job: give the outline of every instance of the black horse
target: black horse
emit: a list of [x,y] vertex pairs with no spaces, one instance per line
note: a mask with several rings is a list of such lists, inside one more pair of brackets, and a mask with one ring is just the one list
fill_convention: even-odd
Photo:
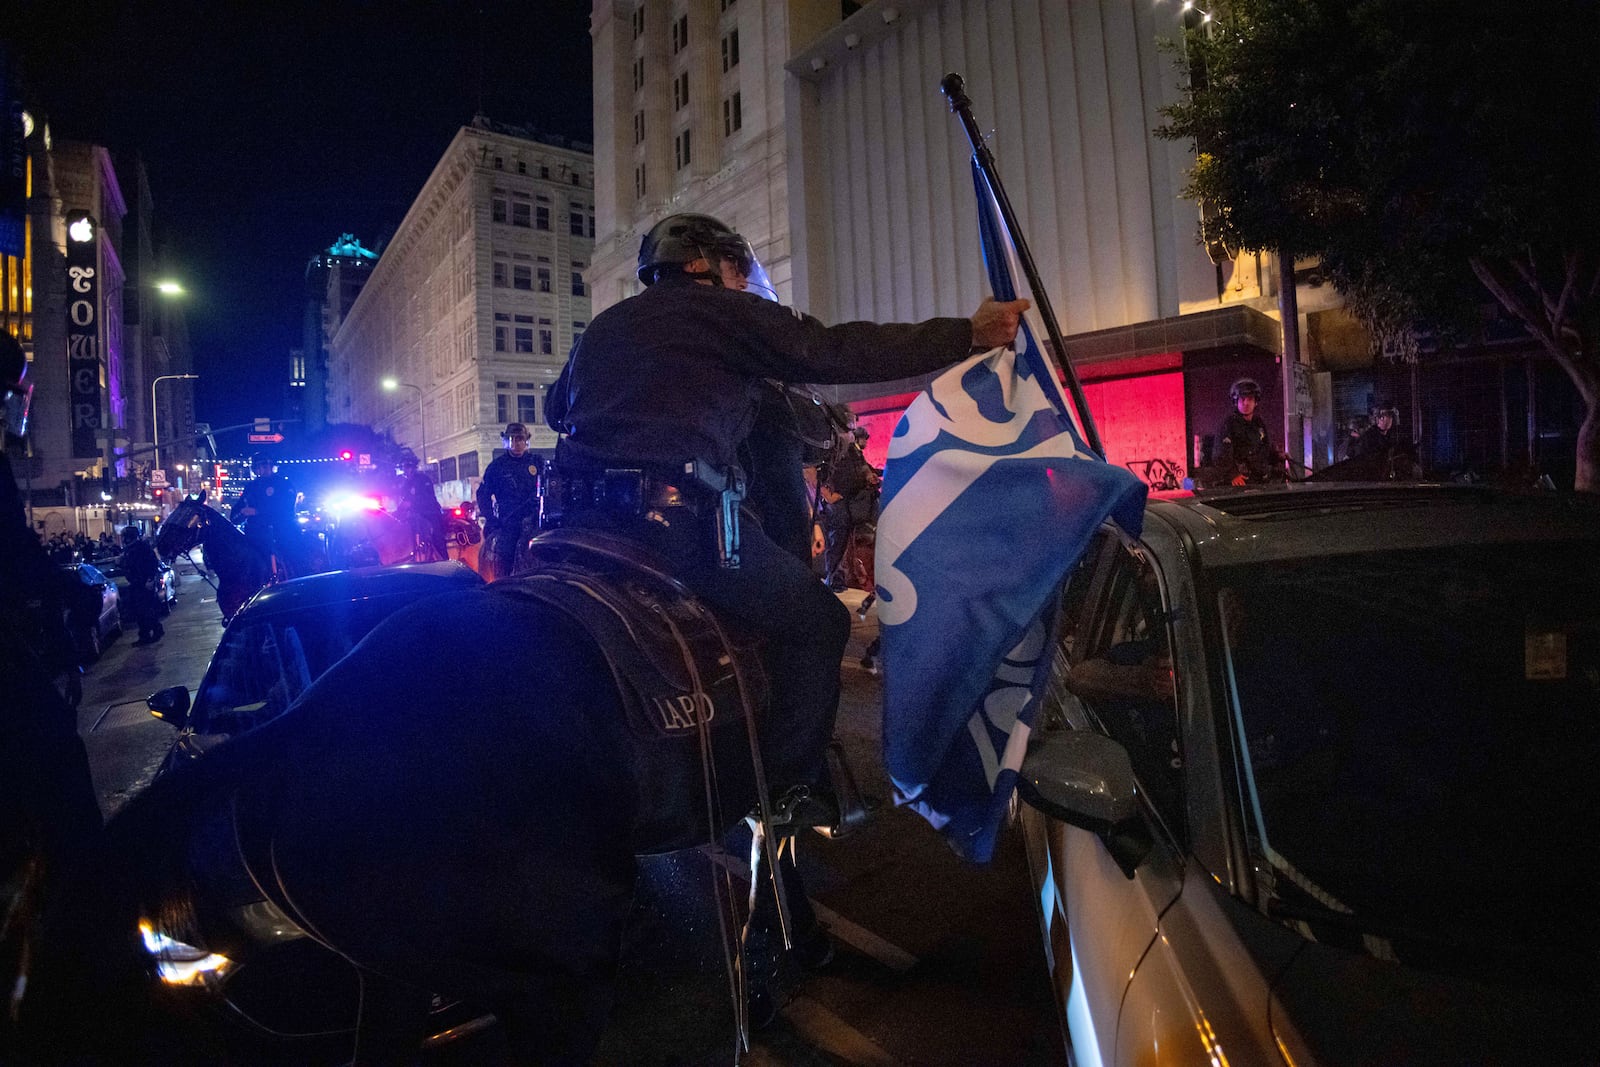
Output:
[[168,560],[190,552],[197,546],[203,547],[205,566],[217,575],[217,602],[225,621],[230,620],[249,598],[272,579],[270,557],[221,514],[206,503],[206,494],[203,490],[198,496],[186,497],[160,526],[155,543],[159,556]]
[[497,1017],[515,1054],[530,1063],[584,1063],[605,1022],[639,855],[714,842],[754,808],[763,792],[755,728],[764,685],[748,648],[734,655],[718,622],[623,542],[555,535],[540,570],[478,590],[432,598],[391,616],[281,717],[156,783],[108,826],[105,877],[84,879],[84,901],[59,926],[66,938],[39,981],[43,1020],[105,1010],[115,988],[138,984],[133,931],[142,917],[187,944],[225,953],[243,937],[229,907],[252,901],[357,965],[364,979],[359,1062],[407,1061],[425,1030],[429,992],[483,1006]]

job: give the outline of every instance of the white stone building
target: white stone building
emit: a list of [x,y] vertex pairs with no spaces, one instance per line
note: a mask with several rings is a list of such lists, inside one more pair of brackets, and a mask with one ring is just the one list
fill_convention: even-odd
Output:
[[[534,430],[534,448],[553,451],[554,435],[542,428],[543,391],[556,378],[574,339],[590,321],[589,288],[583,273],[590,268],[595,221],[593,157],[585,148],[479,118],[458,132],[390,241],[332,341],[329,365],[329,422],[369,424],[413,448],[434,469],[446,500],[464,497],[499,446],[504,423],[518,418]],[[400,388],[385,392],[383,379],[395,378]]]

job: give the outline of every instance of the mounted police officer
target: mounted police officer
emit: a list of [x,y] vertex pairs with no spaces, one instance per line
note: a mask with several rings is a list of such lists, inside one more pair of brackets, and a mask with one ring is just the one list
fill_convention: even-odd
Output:
[[1284,479],[1286,454],[1272,442],[1264,420],[1256,413],[1262,393],[1258,382],[1251,378],[1241,378],[1232,384],[1229,395],[1234,407],[1221,426],[1218,462],[1224,476],[1235,486]]
[[494,578],[511,575],[514,566],[516,546],[525,518],[537,513],[539,477],[543,466],[541,458],[529,452],[530,432],[522,422],[511,422],[506,426],[503,437],[507,451],[493,460],[485,470],[476,494],[479,513],[485,518],[484,533]]
[[275,573],[286,574],[292,569],[288,555],[298,536],[296,516],[297,492],[287,478],[276,472],[271,456],[259,453],[252,457],[251,467],[255,477],[247,484],[231,510],[230,521],[242,522],[244,535],[268,555]]
[[600,313],[576,344],[547,412],[553,426],[568,434],[557,447],[558,476],[591,489],[567,496],[564,524],[604,528],[641,541],[665,557],[683,582],[739,629],[763,638],[774,703],[761,741],[769,780],[780,795],[775,823],[789,826],[831,824],[839,817],[827,780],[824,752],[833,732],[839,696],[839,669],[849,632],[849,613],[796,556],[775,543],[756,523],[738,523],[745,475],[737,459],[755,421],[767,379],[829,383],[887,381],[929,373],[1013,338],[1026,303],[985,300],[971,319],[943,318],[911,325],[855,322],[831,327],[776,303],[767,276],[747,241],[719,220],[705,215],[681,214],[662,219],[642,240],[637,271],[645,290]]
[[411,448],[403,448],[399,455],[397,466],[400,477],[396,492],[396,516],[409,524],[438,560],[448,559],[444,538],[444,519],[432,478],[420,469],[420,460]]

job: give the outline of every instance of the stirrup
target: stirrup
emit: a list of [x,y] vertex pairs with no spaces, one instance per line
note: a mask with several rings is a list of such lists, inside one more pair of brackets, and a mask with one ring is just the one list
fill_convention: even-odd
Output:
[[832,782],[839,813],[838,822],[831,826],[816,827],[817,832],[830,839],[838,839],[849,835],[861,827],[878,805],[863,795],[854,774],[845,758],[842,744],[836,740],[830,742],[825,752],[829,776]]

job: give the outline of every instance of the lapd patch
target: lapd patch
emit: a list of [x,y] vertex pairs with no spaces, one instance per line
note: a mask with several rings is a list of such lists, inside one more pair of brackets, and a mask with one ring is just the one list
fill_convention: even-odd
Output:
[[531,476],[537,477],[539,473],[538,463],[528,465],[527,470]]

